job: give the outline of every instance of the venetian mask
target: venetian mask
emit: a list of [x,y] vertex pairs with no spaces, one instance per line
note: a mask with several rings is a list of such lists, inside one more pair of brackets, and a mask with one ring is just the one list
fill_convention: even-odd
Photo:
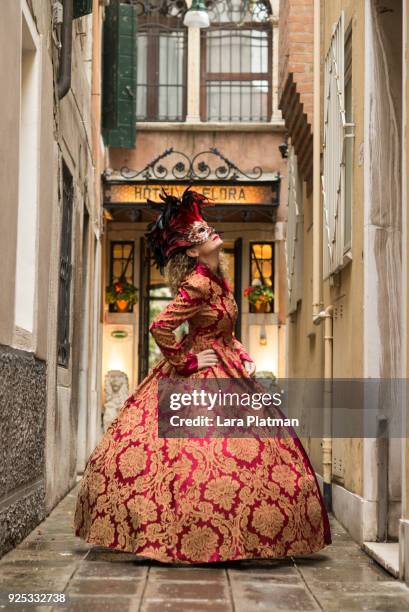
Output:
[[200,244],[206,242],[215,231],[215,229],[209,225],[206,221],[196,221],[190,226],[189,231],[187,235],[187,239],[190,243],[195,244]]

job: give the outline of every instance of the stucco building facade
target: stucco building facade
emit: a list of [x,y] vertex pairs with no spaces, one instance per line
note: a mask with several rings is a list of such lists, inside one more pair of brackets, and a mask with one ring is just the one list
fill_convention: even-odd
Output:
[[86,3],[61,3],[7,0],[2,3],[0,71],[3,93],[0,109],[1,135],[1,265],[0,280],[2,298],[0,302],[1,440],[2,473],[0,498],[1,552],[6,552],[30,532],[70,489],[96,441],[100,411],[100,274],[102,217],[99,196],[98,159],[103,153],[100,143],[98,116],[98,59],[94,63],[93,54],[98,48],[102,16],[99,2],[94,2],[94,15],[86,14]]
[[[404,379],[407,375],[407,262],[407,234],[402,220],[407,219],[406,118],[407,24],[406,3],[350,2],[304,2],[282,0],[280,26],[287,31],[280,73],[279,101],[289,133],[290,157],[294,188],[289,208],[290,248],[292,265],[289,270],[290,286],[287,316],[289,376],[373,379]],[[404,435],[397,437],[396,433],[386,443],[379,438],[360,437],[311,440],[311,452],[321,466],[320,473],[335,516],[361,545],[396,576],[408,578],[406,491],[407,450]],[[406,415],[407,404],[399,399],[390,406],[379,401],[372,409],[377,412],[380,427],[390,427],[394,419]],[[287,28],[283,15],[304,14],[300,27]]]

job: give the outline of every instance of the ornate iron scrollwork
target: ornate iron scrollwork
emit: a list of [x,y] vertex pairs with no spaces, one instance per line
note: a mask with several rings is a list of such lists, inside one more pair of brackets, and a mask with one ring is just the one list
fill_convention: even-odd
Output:
[[[243,171],[233,162],[227,158],[216,148],[213,147],[208,150],[202,151],[190,158],[185,153],[169,148],[150,162],[141,171],[135,171],[125,166],[120,169],[120,173],[123,178],[131,180],[141,178],[148,180],[154,179],[159,180],[171,179],[182,180],[206,180],[212,173],[212,169],[206,156],[214,156],[223,162],[214,168],[213,176],[219,180],[237,180],[244,177],[253,180],[257,180],[261,178],[263,171],[260,166],[255,166],[250,174]],[[162,160],[171,155],[177,155],[181,157],[169,168],[162,163]]]
[[233,24],[237,27],[247,22],[267,22],[271,14],[271,7],[268,0],[206,0],[206,6],[211,24],[216,23],[223,27],[227,24]]
[[[231,23],[238,26],[245,22],[263,22],[268,20],[271,13],[271,7],[268,0],[206,0],[205,2],[211,23],[214,22],[221,24]],[[187,10],[187,3],[183,0],[124,0],[127,2],[136,6],[138,17],[148,17],[156,14],[163,17],[175,17],[182,18]]]
[[187,6],[185,0],[151,0],[147,1],[139,0],[127,0],[127,2],[136,6],[137,14],[139,17],[155,15],[156,14],[163,17],[174,17],[181,18],[187,10]]

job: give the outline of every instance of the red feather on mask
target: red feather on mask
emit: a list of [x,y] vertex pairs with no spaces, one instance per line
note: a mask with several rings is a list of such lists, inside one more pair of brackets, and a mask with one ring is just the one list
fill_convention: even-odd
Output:
[[[214,205],[214,201],[206,196],[190,189],[190,184],[185,190],[180,198],[169,194],[163,189],[163,193],[158,196],[164,201],[160,212],[156,220],[149,225],[146,237],[156,264],[162,273],[169,260],[175,253],[183,251],[194,244],[190,237],[193,224],[200,222],[206,223],[201,210],[202,206]],[[147,198],[147,204],[153,208],[158,208],[158,203]]]

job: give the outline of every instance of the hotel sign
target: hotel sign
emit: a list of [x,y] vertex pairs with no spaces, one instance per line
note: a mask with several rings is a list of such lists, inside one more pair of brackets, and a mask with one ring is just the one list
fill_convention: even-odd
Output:
[[[204,184],[194,183],[192,189],[214,200],[215,204],[228,205],[271,205],[276,197],[274,182],[255,185],[237,184],[238,185]],[[186,188],[186,185],[164,184],[146,184],[124,183],[122,184],[108,184],[105,188],[105,200],[112,204],[118,203],[127,204],[146,204],[147,199],[160,203],[162,202],[159,196],[163,189],[171,195],[180,196]]]

